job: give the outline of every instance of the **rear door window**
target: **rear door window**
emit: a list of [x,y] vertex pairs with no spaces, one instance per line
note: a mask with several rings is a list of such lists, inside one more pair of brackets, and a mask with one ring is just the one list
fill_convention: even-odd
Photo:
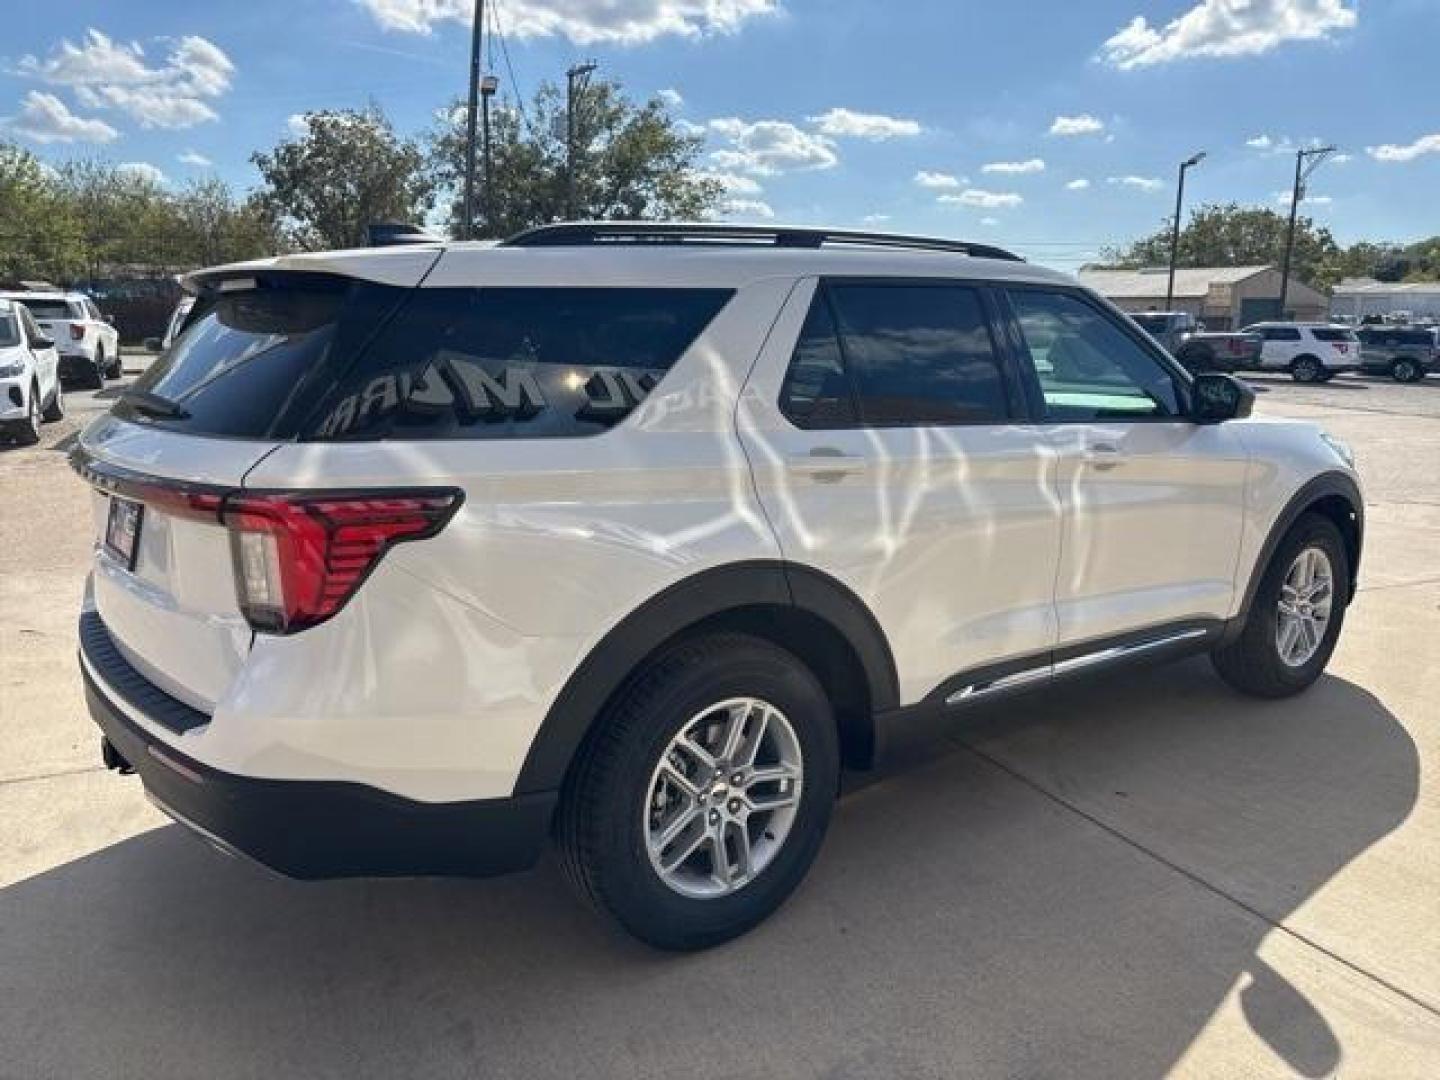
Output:
[[829,290],[845,363],[852,381],[861,421],[868,426],[943,425],[1004,422],[1009,416],[1006,383],[978,289],[945,283],[927,284],[835,284]]
[[1301,335],[1299,329],[1286,327],[1265,327],[1260,330],[1262,337],[1265,341],[1279,341],[1292,342],[1301,340]]
[[1358,340],[1353,330],[1340,328],[1313,328],[1312,333],[1316,340],[1329,343],[1349,342],[1354,344]]

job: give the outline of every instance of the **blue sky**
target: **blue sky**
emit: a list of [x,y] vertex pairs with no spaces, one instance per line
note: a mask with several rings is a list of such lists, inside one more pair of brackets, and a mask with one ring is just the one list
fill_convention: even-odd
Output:
[[[1291,180],[1294,146],[1315,138],[1336,143],[1347,157],[1315,174],[1307,211],[1343,240],[1403,241],[1440,233],[1440,0],[890,0],[493,0],[523,98],[578,58],[592,58],[637,96],[671,92],[679,116],[707,134],[711,168],[729,184],[736,217],[931,232],[1008,244],[1043,262],[1070,269],[1112,244],[1152,230],[1170,211],[1176,163],[1200,149],[1210,156],[1190,177],[1186,202],[1231,201],[1276,206]],[[265,0],[202,4],[161,0],[10,0],[0,58],[0,132],[52,160],[91,154],[156,168],[171,184],[212,170],[242,188],[256,182],[248,155],[285,137],[292,114],[379,101],[403,131],[425,128],[438,105],[465,88],[470,0]],[[510,74],[496,52],[504,93],[514,94]]]

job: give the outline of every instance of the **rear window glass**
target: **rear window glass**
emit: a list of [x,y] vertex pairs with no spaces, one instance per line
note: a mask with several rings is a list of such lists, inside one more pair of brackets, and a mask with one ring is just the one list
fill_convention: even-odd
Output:
[[1354,331],[1341,328],[1314,328],[1312,332],[1315,339],[1324,342],[1354,342],[1358,340]]
[[38,320],[67,320],[84,318],[77,306],[62,300],[26,300],[22,302]]
[[346,377],[325,410],[307,429],[303,437],[329,439],[390,437],[483,439],[555,437],[598,434],[616,425],[642,402],[731,296],[731,290],[648,288],[432,288],[416,290]]
[[253,288],[200,299],[174,343],[135,385],[182,406],[188,417],[158,418],[121,398],[115,411],[129,418],[202,434],[304,440],[547,437],[591,434],[610,429],[638,406],[731,295],[730,290],[568,288],[405,289],[317,275],[267,274]]

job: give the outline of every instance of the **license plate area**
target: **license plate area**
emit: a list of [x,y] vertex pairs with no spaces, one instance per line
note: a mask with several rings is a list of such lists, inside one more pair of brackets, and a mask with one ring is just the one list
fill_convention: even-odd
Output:
[[134,570],[143,513],[143,504],[116,496],[111,496],[109,506],[104,541],[104,549],[128,570]]

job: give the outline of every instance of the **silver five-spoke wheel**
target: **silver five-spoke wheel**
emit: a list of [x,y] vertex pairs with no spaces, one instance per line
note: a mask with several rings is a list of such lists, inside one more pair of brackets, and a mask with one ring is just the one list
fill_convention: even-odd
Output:
[[1285,576],[1277,606],[1276,645],[1282,661],[1290,667],[1302,667],[1319,651],[1330,621],[1334,591],[1333,572],[1328,554],[1319,547],[1306,547],[1295,558]]
[[797,814],[804,776],[801,748],[791,723],[779,709],[757,697],[722,700],[692,717],[667,745],[652,775],[643,812],[644,833],[651,865],[667,887],[690,898],[711,898],[735,893],[762,872],[783,846]]

